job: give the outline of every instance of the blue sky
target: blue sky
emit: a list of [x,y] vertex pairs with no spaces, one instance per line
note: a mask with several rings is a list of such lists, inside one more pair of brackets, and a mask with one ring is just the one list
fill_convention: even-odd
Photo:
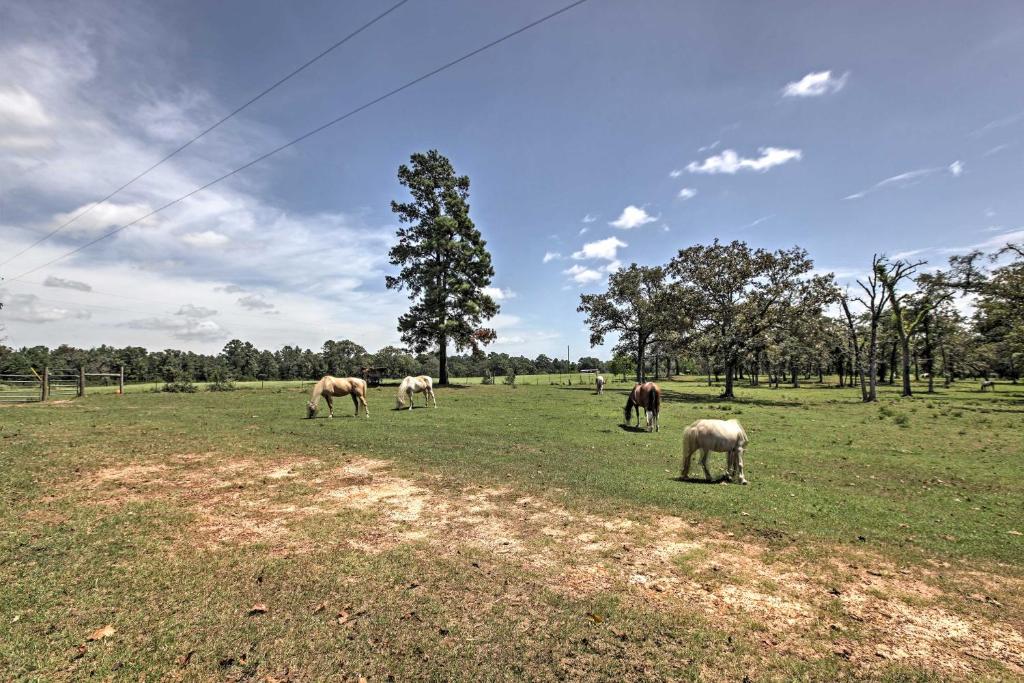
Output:
[[[1018,2],[766,3],[595,0],[390,99],[119,235],[18,281],[12,278],[454,57],[562,6],[549,0],[501,3],[413,0],[54,238],[0,269],[7,344],[129,344],[214,351],[234,336],[271,348],[287,343],[316,347],[326,338],[351,338],[372,349],[397,341],[395,319],[406,308],[403,294],[385,291],[386,255],[396,225],[388,203],[403,196],[394,171],[413,152],[436,147],[472,178],[471,210],[493,253],[502,306],[495,349],[515,354],[589,354],[582,318],[575,310],[580,292],[598,291],[619,264],[664,262],[680,248],[718,238],[772,248],[802,245],[820,268],[848,280],[864,270],[874,252],[916,255],[940,266],[952,252],[1024,237],[1024,87],[1024,8]],[[2,2],[0,60],[0,261],[15,253],[391,3],[321,2],[116,3]]]

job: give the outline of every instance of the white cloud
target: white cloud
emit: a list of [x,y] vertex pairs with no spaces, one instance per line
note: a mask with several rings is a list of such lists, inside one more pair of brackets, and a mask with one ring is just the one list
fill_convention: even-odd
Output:
[[703,146],[697,149],[697,153],[701,153],[714,150],[716,148],[720,145],[720,140],[716,140],[708,145]]
[[549,252],[551,251],[545,253],[542,262],[547,263],[553,260],[561,259],[561,254],[558,252]]
[[210,230],[200,232],[186,233],[181,238],[183,242],[192,246],[203,248],[214,247],[223,245],[230,241],[226,235]]
[[67,320],[83,320],[92,317],[88,311],[65,308],[57,302],[48,302],[35,295],[29,294],[8,294],[0,289],[0,300],[4,301],[3,316],[4,321],[10,321],[34,324],[52,323]]
[[971,135],[976,136],[984,134],[992,130],[1016,124],[1024,119],[1024,112],[1018,112],[1018,113],[999,119],[994,120],[987,123],[976,130],[972,131]]
[[176,315],[192,318],[207,318],[217,314],[216,310],[204,307],[198,307],[192,304],[184,304],[178,311]]
[[755,227],[760,224],[772,218],[775,215],[767,215],[759,218],[741,227],[740,229],[747,229]]
[[578,235],[583,235],[590,231],[588,227],[583,227],[578,231]]
[[700,163],[694,161],[687,165],[687,170],[692,173],[713,174],[734,174],[742,170],[764,172],[774,167],[802,158],[802,150],[771,147],[759,148],[760,157],[754,158],[741,158],[733,149],[727,149],[718,155],[709,157]]
[[604,275],[597,270],[584,267],[578,264],[574,264],[571,268],[562,271],[571,277],[573,281],[579,284],[586,284],[598,281],[603,279]]
[[608,223],[614,227],[622,229],[633,229],[658,220],[658,217],[653,217],[648,214],[645,209],[632,205],[628,205],[622,212],[620,216],[616,220]]
[[20,86],[0,87],[0,128],[6,132],[44,129],[50,127],[53,122],[52,118],[48,115],[39,99]]
[[612,261],[616,260],[618,248],[628,247],[627,243],[613,236],[605,239],[584,244],[581,250],[577,251],[572,254],[572,258],[577,260],[590,259],[602,259]]
[[495,301],[502,301],[514,298],[518,295],[510,289],[503,289],[496,287],[489,286],[483,288],[483,293],[487,295]]
[[60,288],[82,291],[91,291],[92,287],[88,284],[84,282],[66,279],[50,275],[44,280],[43,285],[47,287]]
[[693,188],[684,187],[678,191],[678,198],[683,200],[687,200],[691,199],[697,195],[697,190]]
[[788,83],[783,89],[783,96],[790,97],[813,97],[838,92],[845,86],[849,72],[834,78],[830,70],[808,73],[798,81]]
[[955,178],[963,173],[963,163],[956,160],[947,166],[942,166],[919,169],[898,174],[884,179],[866,189],[844,197],[845,200],[859,199],[878,190],[888,187],[908,187],[916,184],[927,177],[946,170]]
[[614,260],[604,266],[604,270],[609,273],[615,272],[621,269],[622,265],[621,261],[617,260]]
[[[346,213],[330,209],[301,211],[285,205],[264,189],[276,170],[273,158],[188,199],[142,224],[138,225],[39,272],[40,283],[48,276],[89,284],[95,290],[43,289],[68,303],[20,300],[18,321],[3,310],[8,344],[31,345],[67,340],[81,346],[115,342],[157,348],[172,346],[206,352],[220,350],[208,326],[181,330],[187,315],[174,315],[187,301],[196,301],[219,311],[217,325],[230,325],[235,334],[267,349],[290,343],[317,348],[324,339],[322,320],[345,319],[350,336],[371,349],[398,342],[393,319],[407,308],[403,296],[382,289],[394,227],[386,223],[368,224],[362,213]],[[39,3],[23,3],[13,17],[5,13],[8,40],[0,41],[0,89],[4,92],[0,142],[0,177],[14,180],[3,188],[19,206],[19,226],[0,224],[2,252],[15,253],[155,162],[183,136],[192,135],[228,112],[214,96],[187,91],[189,81],[176,60],[151,54],[151,43],[168,38],[150,6],[70,6],[56,14]],[[285,141],[278,131],[248,119],[242,114],[179,159],[169,161],[30,252],[4,273],[9,278],[64,254],[90,237],[131,221],[253,158],[253,139],[270,148]],[[222,234],[232,248],[194,249],[185,235]],[[262,292],[273,309],[248,309],[236,299],[247,292]],[[116,328],[127,319],[177,319],[177,326],[156,325]],[[11,281],[10,289],[18,293],[36,283]],[[323,273],[337,273],[337,263],[346,263],[345,275],[323,277]],[[214,291],[230,283],[244,292]],[[26,321],[53,320],[43,327]],[[78,313],[79,305],[92,313]]]
[[588,213],[582,218],[582,222],[586,224],[592,223],[597,220],[597,216]]
[[[149,204],[142,202],[137,203],[121,204],[109,201],[98,203],[92,203],[81,206],[70,212],[56,214],[53,218],[53,225],[51,229],[63,224],[77,215],[84,214],[63,230],[68,233],[102,233],[134,221],[154,210]],[[149,227],[157,224],[157,216],[151,216],[138,222],[134,226],[143,227]]]
[[680,177],[683,173],[683,170],[679,169],[674,169],[668,174],[672,178],[676,178]]

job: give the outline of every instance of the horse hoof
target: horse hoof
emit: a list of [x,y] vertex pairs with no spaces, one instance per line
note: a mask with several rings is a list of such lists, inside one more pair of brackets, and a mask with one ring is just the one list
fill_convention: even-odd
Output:
[[743,479],[738,482],[742,485],[748,485],[749,483],[747,480]]

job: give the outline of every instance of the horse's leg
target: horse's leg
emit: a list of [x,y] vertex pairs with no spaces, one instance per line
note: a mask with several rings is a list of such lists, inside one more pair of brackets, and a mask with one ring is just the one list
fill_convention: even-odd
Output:
[[742,457],[743,451],[742,447],[735,450],[735,462],[738,473],[738,482],[743,485],[749,484],[745,478],[743,468],[744,470]]
[[351,396],[354,406],[355,412],[355,416],[358,417],[359,409],[359,397],[357,393],[353,392],[350,396]]
[[660,432],[660,424],[659,420],[660,410],[656,410],[654,413],[654,423],[656,432]]
[[412,411],[414,407],[414,394],[411,388],[407,393],[407,397],[409,405],[408,411]]
[[681,479],[688,479],[691,465],[692,456],[694,451],[684,446],[684,456],[681,469]]
[[333,399],[331,393],[326,393],[323,395],[327,403],[329,410],[329,418],[333,418]]
[[710,453],[708,449],[702,447],[702,456],[700,462],[705,474],[706,480],[709,481],[711,480],[711,476],[707,465],[707,461]]
[[[365,416],[367,419],[369,416],[368,409],[368,405],[363,395],[360,395],[359,398],[364,410]],[[357,413],[358,415],[358,410]]]
[[436,397],[433,390],[431,388],[430,393],[430,397],[433,403],[433,407],[436,409],[437,405],[436,404]]

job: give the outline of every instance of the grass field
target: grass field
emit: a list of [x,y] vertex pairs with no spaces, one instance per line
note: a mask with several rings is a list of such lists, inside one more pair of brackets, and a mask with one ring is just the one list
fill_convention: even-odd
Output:
[[[77,401],[0,408],[0,678],[23,679],[321,680],[498,679],[916,680],[1024,678],[1024,389],[1001,383],[996,393],[978,394],[976,384],[904,400],[885,390],[879,405],[861,405],[855,392],[810,384],[800,389],[738,388],[740,399],[725,403],[702,381],[666,382],[660,434],[621,426],[626,384],[614,383],[599,397],[587,386],[505,385],[439,388],[437,410],[393,411],[393,386],[369,391],[370,420],[353,418],[348,398],[336,403],[336,419],[303,420],[306,388],[270,383],[229,393],[161,394],[138,389],[120,397],[98,390]],[[682,428],[698,417],[739,418],[752,439],[745,457],[750,487],[678,480]]]

